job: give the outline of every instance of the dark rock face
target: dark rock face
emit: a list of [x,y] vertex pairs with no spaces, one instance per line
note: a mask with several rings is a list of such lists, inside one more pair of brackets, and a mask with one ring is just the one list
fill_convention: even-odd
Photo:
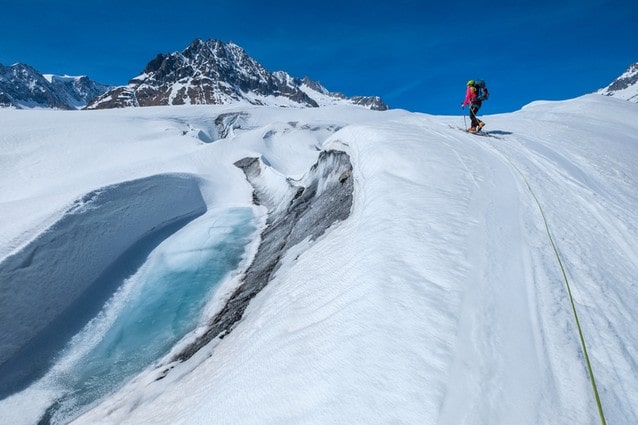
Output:
[[638,103],[638,62],[629,66],[629,68],[620,76],[609,85],[599,92],[604,95],[616,97]]
[[97,97],[111,88],[111,86],[94,82],[86,76],[74,77],[68,77],[52,76],[52,85],[66,98],[66,103],[76,109],[80,109],[84,107],[93,99]]
[[285,100],[288,104],[309,107],[321,106],[313,94],[340,100],[348,103],[361,105],[373,109],[384,110],[389,108],[377,97],[360,97],[350,102],[343,96],[330,93],[319,84],[306,79],[302,80],[294,78],[282,71],[270,73],[259,63],[247,55],[242,48],[232,43],[226,43],[216,40],[204,41],[197,39],[181,53],[160,54],[148,63],[142,74],[132,79],[127,86],[118,87],[108,92],[91,102],[87,109],[100,109],[136,106],[175,105],[190,104],[225,104],[242,101],[257,105],[278,103],[271,99]]
[[107,91],[111,87],[94,82],[85,76],[79,77],[71,77],[51,75],[47,78],[35,69],[25,64],[17,64],[7,67],[0,64],[0,106],[20,108],[31,108],[35,107],[65,109],[79,109],[85,106],[94,98]]
[[608,88],[609,91],[615,91],[625,89],[629,87],[638,83],[638,62],[629,67],[625,73],[611,84]]
[[287,249],[308,238],[313,240],[320,236],[335,222],[345,220],[349,215],[352,207],[353,189],[352,166],[348,155],[340,151],[322,151],[318,161],[300,182],[289,181],[289,197],[286,205],[269,205],[270,201],[266,188],[260,187],[256,182],[263,169],[263,165],[258,158],[246,158],[235,163],[244,172],[254,188],[254,199],[257,204],[264,204],[269,210],[269,217],[256,256],[245,274],[243,282],[230,298],[223,308],[210,323],[208,331],[190,346],[177,356],[176,360],[187,360],[201,348],[218,336],[222,338],[231,331],[234,326],[242,317],[251,299],[257,295],[270,281]]
[[380,106],[385,104],[381,99],[381,98],[377,96],[355,96],[351,98],[352,103],[356,105],[364,106],[370,109],[377,110],[385,110],[390,109],[386,106]]
[[70,109],[65,103],[59,94],[53,88],[49,82],[37,70],[27,65],[21,64],[17,64],[9,67],[0,66],[0,87],[2,106],[13,106],[18,108],[43,106],[62,109]]

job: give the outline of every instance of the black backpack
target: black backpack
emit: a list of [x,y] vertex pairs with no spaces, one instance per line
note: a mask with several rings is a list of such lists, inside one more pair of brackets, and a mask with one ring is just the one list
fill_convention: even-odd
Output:
[[474,84],[474,86],[476,89],[477,100],[479,101],[483,101],[488,99],[489,97],[489,92],[484,81],[485,80],[476,80]]

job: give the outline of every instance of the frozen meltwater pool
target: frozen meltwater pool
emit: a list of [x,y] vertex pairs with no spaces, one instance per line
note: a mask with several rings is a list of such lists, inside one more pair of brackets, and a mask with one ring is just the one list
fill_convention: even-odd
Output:
[[[136,273],[127,279],[96,317],[67,345],[49,372],[40,380],[25,390],[0,402],[0,416],[9,409],[35,409],[32,418],[47,423],[66,423],[88,406],[119,387],[126,381],[166,355],[176,343],[200,324],[205,306],[210,302],[221,282],[238,269],[256,229],[252,208],[236,208],[222,211],[212,211],[197,219],[160,244],[152,253]],[[23,414],[15,419],[30,421]]]

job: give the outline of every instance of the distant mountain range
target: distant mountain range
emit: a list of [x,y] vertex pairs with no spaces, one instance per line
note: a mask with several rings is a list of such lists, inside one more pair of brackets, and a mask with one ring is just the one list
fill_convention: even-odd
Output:
[[291,77],[288,73],[281,71],[271,73],[236,44],[212,40],[204,41],[196,39],[184,51],[167,54],[160,54],[148,63],[142,74],[130,80],[129,84],[111,89],[94,100],[88,105],[88,109],[98,109],[134,106],[175,105],[192,104],[225,104],[241,102],[257,105],[317,107],[332,104],[354,104],[377,110],[385,110],[389,108],[378,96],[367,96],[347,97],[342,94],[330,92],[319,83],[306,78],[302,79]]
[[110,86],[94,82],[87,77],[74,77],[42,74],[29,65],[17,64],[7,67],[0,65],[0,106],[17,108],[96,109],[165,105],[200,104],[225,104],[241,102],[257,105],[312,107],[339,104],[353,104],[376,110],[390,109],[378,96],[362,96],[348,97],[340,93],[331,92],[320,84],[307,78],[295,78],[282,71],[271,73],[234,43],[226,43],[216,40],[204,41],[197,39],[182,52],[160,54],[148,63],[143,72],[124,86]]
[[599,93],[604,95],[616,97],[638,103],[638,61],[630,66],[625,72],[608,86],[600,90]]
[[[29,65],[17,64],[10,66],[0,65],[0,107],[75,109],[100,109],[162,105],[246,103],[256,105],[311,107],[341,104],[353,104],[376,110],[390,109],[378,96],[360,96],[348,97],[340,93],[331,92],[318,82],[305,78],[296,78],[283,71],[269,72],[236,44],[213,40],[203,41],[197,38],[184,51],[158,55],[148,63],[142,73],[132,79],[125,86],[111,86],[95,82],[85,76],[76,77],[42,74]],[[603,95],[616,97],[638,103],[638,62],[633,64],[621,75],[609,85],[597,92]]]
[[74,77],[42,74],[31,66],[23,64],[16,64],[9,66],[0,65],[0,106],[7,107],[14,107],[19,109],[32,108],[80,109],[86,106],[88,102],[111,88],[110,86],[94,82],[85,76]]

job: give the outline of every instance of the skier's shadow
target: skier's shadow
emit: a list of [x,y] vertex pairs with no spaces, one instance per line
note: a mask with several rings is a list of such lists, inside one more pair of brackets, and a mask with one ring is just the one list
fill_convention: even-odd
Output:
[[490,129],[489,134],[498,135],[509,135],[513,134],[512,132],[500,130],[491,130]]

